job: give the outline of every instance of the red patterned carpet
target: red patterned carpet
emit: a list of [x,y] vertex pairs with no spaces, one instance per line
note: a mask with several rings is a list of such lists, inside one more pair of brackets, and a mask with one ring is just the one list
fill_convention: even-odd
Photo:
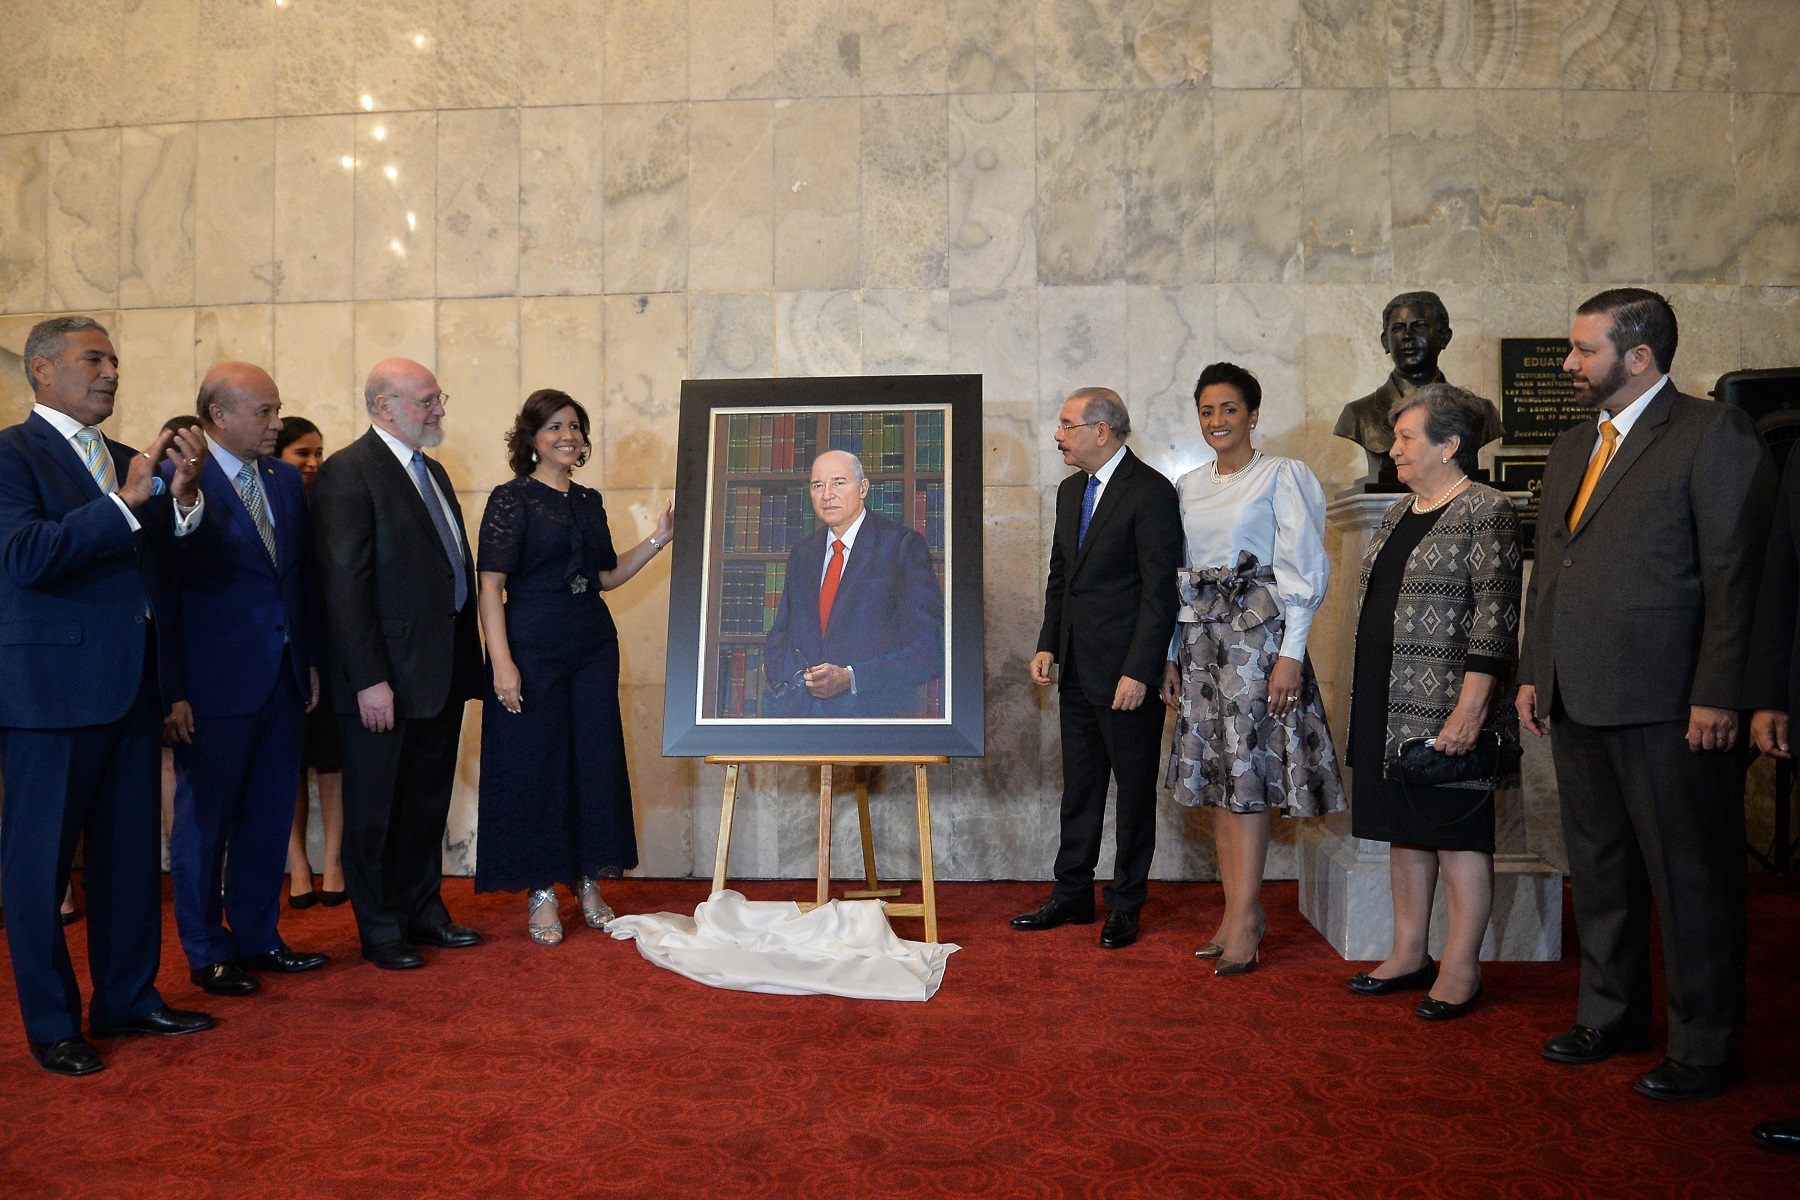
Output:
[[[1004,919],[1038,902],[1043,884],[953,884],[942,887],[943,938],[961,943],[938,997],[923,1006],[715,992],[648,965],[632,947],[575,924],[559,949],[529,943],[518,897],[474,897],[462,879],[447,887],[452,911],[492,939],[476,950],[434,952],[426,970],[386,974],[360,963],[348,908],[289,913],[283,928],[292,945],[333,953],[331,965],[241,1000],[209,999],[188,984],[169,924],[162,987],[170,1003],[210,1008],[220,1027],[196,1036],[101,1043],[107,1070],[77,1081],[45,1075],[27,1057],[9,988],[0,1020],[0,1197],[252,1197],[396,1200],[415,1197],[1105,1197],[1732,1198],[1800,1196],[1800,1160],[1763,1153],[1747,1137],[1756,1120],[1800,1112],[1800,886],[1757,880],[1752,889],[1751,1048],[1747,1084],[1720,1100],[1685,1106],[1655,1105],[1628,1090],[1649,1054],[1576,1069],[1543,1062],[1537,1044],[1571,1022],[1575,963],[1489,965],[1486,1006],[1463,1021],[1430,1027],[1410,1015],[1410,998],[1361,999],[1341,985],[1349,970],[1295,911],[1295,885],[1271,885],[1264,969],[1243,979],[1215,979],[1191,956],[1218,913],[1216,885],[1153,886],[1142,943],[1122,953],[1099,950],[1096,926],[1015,935]],[[707,890],[702,882],[626,881],[608,889],[620,911],[691,910]],[[749,884],[753,898],[798,898],[810,884]]]

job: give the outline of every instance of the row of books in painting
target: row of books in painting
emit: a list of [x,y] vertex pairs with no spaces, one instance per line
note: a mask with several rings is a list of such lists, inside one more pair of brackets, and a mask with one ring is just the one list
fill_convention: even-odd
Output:
[[942,472],[944,468],[944,416],[942,412],[921,412],[915,417],[915,434],[914,463],[916,472]]
[[729,562],[724,565],[718,630],[723,634],[762,634],[773,625],[785,584],[786,562],[770,562]]
[[719,667],[716,686],[716,705],[720,717],[752,717],[762,715],[764,695],[762,668],[763,650],[759,647],[722,647],[719,652]]
[[797,470],[810,473],[811,464],[817,453],[817,422],[815,416],[790,413],[773,413],[768,415],[740,414],[729,417],[727,452],[727,470],[736,473],[761,473]]
[[735,551],[782,551],[798,544],[815,526],[816,518],[805,483],[729,485],[727,489],[724,536],[725,549]]
[[899,413],[846,413],[832,415],[829,424],[829,449],[849,451],[858,457],[866,474],[904,471],[906,467],[905,450],[905,417]]

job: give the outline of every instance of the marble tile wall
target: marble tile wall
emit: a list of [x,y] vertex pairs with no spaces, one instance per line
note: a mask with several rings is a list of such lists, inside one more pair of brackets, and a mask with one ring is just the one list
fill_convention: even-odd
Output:
[[[592,407],[599,446],[583,477],[604,489],[618,538],[641,537],[671,494],[682,378],[969,371],[983,374],[989,757],[948,767],[936,782],[940,876],[1042,877],[1055,844],[1055,704],[1025,684],[1059,463],[1047,429],[1068,389],[1109,382],[1129,398],[1142,456],[1172,474],[1197,464],[1190,381],[1207,361],[1235,358],[1265,382],[1264,444],[1311,461],[1330,492],[1361,472],[1360,450],[1329,435],[1338,409],[1386,372],[1375,336],[1382,302],[1401,289],[1434,287],[1453,311],[1450,377],[1493,395],[1500,337],[1560,334],[1583,295],[1622,282],[1665,287],[1684,321],[1677,382],[1702,392],[1725,370],[1800,363],[1800,148],[1791,117],[1800,82],[1800,6],[1785,0],[565,0],[101,0],[81,7],[117,35],[89,38],[67,0],[46,0],[0,27],[0,422],[29,410],[18,354],[31,323],[46,312],[91,311],[112,327],[125,365],[117,432],[139,440],[190,403],[199,374],[223,355],[270,364],[288,400],[340,447],[364,428],[359,381],[376,358],[402,353],[435,367],[454,398],[444,452],[471,524],[504,470],[499,437],[525,391],[557,385]],[[624,640],[623,692],[646,872],[708,873],[721,772],[659,755],[668,577],[660,559],[614,603]],[[745,874],[805,875],[812,859],[809,784],[791,769],[749,779],[734,859]],[[1207,818],[1167,811],[1157,872],[1173,878],[1213,872]],[[876,783],[883,860],[902,875],[916,846],[906,779]],[[474,851],[478,746],[469,738],[452,832],[461,865]],[[1314,660],[1330,663],[1336,617],[1326,615]],[[1292,830],[1284,830],[1271,869],[1292,870]],[[857,867],[846,811],[840,868]]]

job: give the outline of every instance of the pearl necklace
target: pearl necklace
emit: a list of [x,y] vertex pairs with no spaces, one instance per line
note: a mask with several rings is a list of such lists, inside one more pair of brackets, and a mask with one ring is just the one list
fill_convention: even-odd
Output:
[[1248,461],[1241,467],[1234,471],[1222,475],[1219,471],[1216,457],[1211,466],[1211,480],[1216,485],[1223,485],[1231,483],[1241,476],[1261,458],[1263,453],[1259,450],[1255,450]]
[[1421,504],[1419,495],[1415,494],[1412,503],[1413,513],[1428,513],[1442,508],[1470,483],[1469,476],[1463,475],[1454,483],[1436,500],[1428,504]]

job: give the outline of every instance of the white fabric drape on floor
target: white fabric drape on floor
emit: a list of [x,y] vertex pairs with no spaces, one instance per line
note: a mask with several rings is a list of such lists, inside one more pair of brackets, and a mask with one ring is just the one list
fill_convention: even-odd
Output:
[[914,1001],[928,1000],[940,986],[948,957],[959,946],[906,941],[894,934],[879,900],[833,901],[804,914],[793,902],[749,901],[736,891],[724,890],[698,906],[692,918],[669,912],[622,916],[606,924],[605,931],[620,940],[635,939],[641,954],[651,962],[706,985],[724,989],[787,995],[826,994],[851,998]]

